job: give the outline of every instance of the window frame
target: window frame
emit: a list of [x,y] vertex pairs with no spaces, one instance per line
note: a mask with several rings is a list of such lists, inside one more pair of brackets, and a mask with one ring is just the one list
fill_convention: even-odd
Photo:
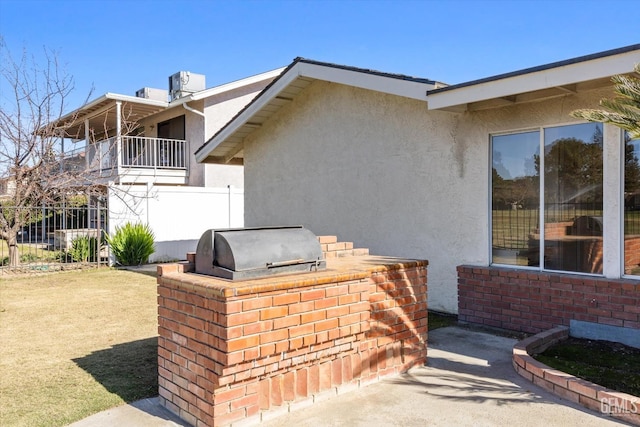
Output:
[[[544,196],[545,192],[545,179],[544,175],[545,167],[545,129],[556,128],[593,123],[601,124],[603,135],[602,147],[603,165],[602,186],[605,186],[605,140],[604,136],[605,124],[601,122],[566,122],[560,123],[521,128],[516,130],[489,132],[488,136],[489,142],[489,162],[488,185],[489,190],[488,205],[489,212],[488,243],[489,266],[504,267],[531,271],[583,275],[593,277],[605,277],[604,264],[602,273],[595,273],[576,271],[551,269],[545,268],[544,262],[546,233],[544,220],[546,200]],[[538,154],[540,158],[540,176],[538,189],[539,199],[539,229],[541,238],[539,244],[539,266],[534,266],[498,263],[493,261],[493,226],[494,222],[493,201],[493,156],[494,152],[493,139],[498,136],[514,135],[538,131],[539,142],[538,147]],[[624,249],[624,176],[625,172],[624,147],[624,132],[622,132],[622,141],[620,145],[621,154],[620,158],[621,164],[621,193],[619,197],[622,213],[622,220],[619,225],[622,241],[621,256],[620,258],[622,277],[640,278],[640,275],[624,275],[625,254]],[[603,226],[603,259],[605,250],[604,240],[607,228]],[[605,205],[603,198],[603,216]]]
[[[619,215],[621,219],[618,225],[618,231],[621,238],[619,251],[621,255],[619,261],[619,266],[621,274],[621,278],[640,280],[640,274],[626,274],[625,271],[626,260],[625,241],[625,228],[626,224],[625,213],[626,212],[625,199],[626,169],[626,137],[628,133],[627,131],[620,132],[619,145],[619,160],[620,170],[618,178],[621,182],[619,195],[618,196],[620,201],[619,205]],[[631,140],[640,142],[640,138]]]

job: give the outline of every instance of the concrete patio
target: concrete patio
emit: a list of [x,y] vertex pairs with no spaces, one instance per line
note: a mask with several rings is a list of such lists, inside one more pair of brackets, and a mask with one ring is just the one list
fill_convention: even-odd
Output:
[[[314,403],[305,403],[270,411],[264,415],[261,425],[266,427],[305,426],[501,426],[505,425],[552,426],[578,425],[582,427],[625,424],[561,399],[534,385],[516,374],[512,366],[510,351],[517,340],[461,327],[447,327],[430,332],[428,343],[428,366],[414,368],[406,375],[367,386],[356,391],[338,395],[331,393],[322,394]],[[156,399],[148,399],[100,413],[73,424],[72,427],[96,427],[117,425],[135,427],[186,426],[158,405]]]

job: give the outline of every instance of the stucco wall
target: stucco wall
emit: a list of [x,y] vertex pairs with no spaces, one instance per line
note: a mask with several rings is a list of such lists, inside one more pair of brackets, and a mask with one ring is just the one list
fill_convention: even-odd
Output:
[[[157,137],[157,124],[185,114],[185,139],[189,145],[189,156],[187,160],[187,164],[189,169],[188,186],[204,186],[205,176],[205,167],[195,161],[194,153],[202,144],[204,140],[204,136],[203,132],[204,126],[204,118],[189,111],[188,111],[181,106],[167,110],[140,122],[145,128],[145,135],[148,137]],[[202,108],[202,102],[200,102],[199,109],[197,103],[192,103],[191,107],[201,110]]]
[[429,259],[429,307],[434,310],[457,312],[457,281],[456,266],[462,264],[489,265],[489,133],[512,131],[543,125],[570,123],[568,113],[579,106],[594,105],[604,92],[592,92],[587,97],[572,95],[559,99],[508,108],[461,114],[427,110],[425,102],[324,82],[316,81],[264,125],[245,140],[245,226],[295,224],[303,224],[317,234],[337,234],[341,240],[353,241],[357,246],[369,247],[372,254]]
[[[263,81],[207,98],[204,105],[206,117],[206,138],[202,140],[201,145],[213,136],[237,114],[242,109],[267,85],[268,81]],[[208,187],[224,187],[228,185],[241,188],[244,186],[244,172],[242,166],[226,165],[205,165],[204,185]]]

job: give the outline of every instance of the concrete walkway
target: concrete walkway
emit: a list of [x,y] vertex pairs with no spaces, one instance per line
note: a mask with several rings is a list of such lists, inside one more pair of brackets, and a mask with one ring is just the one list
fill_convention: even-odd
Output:
[[[616,421],[559,398],[532,384],[516,374],[511,364],[511,351],[516,340],[458,327],[447,327],[430,332],[428,342],[428,366],[413,369],[408,374],[338,396],[323,395],[323,400],[289,413],[286,407],[268,414],[260,425],[265,427],[316,426],[475,426],[575,426],[586,427],[625,425]],[[112,426],[143,427],[186,426],[158,405],[156,399],[148,399],[100,413],[73,424],[72,427],[101,427]]]

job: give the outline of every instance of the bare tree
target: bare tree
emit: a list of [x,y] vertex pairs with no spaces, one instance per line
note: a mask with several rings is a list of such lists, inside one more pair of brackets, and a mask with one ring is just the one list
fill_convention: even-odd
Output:
[[78,183],[79,173],[60,171],[60,142],[65,130],[58,120],[62,117],[66,102],[74,88],[74,81],[61,67],[56,53],[44,48],[44,62],[39,64],[35,57],[23,51],[19,59],[14,58],[1,37],[0,39],[1,79],[2,96],[0,102],[0,179],[5,185],[5,194],[0,197],[0,239],[5,240],[9,247],[9,261],[12,266],[19,264],[19,254],[17,248],[17,234],[22,227],[38,220],[36,210],[31,208],[58,200]]

